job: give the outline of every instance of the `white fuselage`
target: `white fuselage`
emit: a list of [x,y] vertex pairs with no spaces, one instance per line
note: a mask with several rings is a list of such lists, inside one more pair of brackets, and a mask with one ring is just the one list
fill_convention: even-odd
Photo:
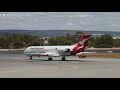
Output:
[[[82,35],[81,39],[80,39],[79,43],[75,44],[77,45],[71,46],[31,46],[27,48],[24,52],[28,57],[29,55],[31,60],[32,58],[32,56],[45,56],[52,57],[63,56],[63,60],[65,60],[65,56],[76,55],[76,54],[84,51],[87,45],[88,41],[89,37],[90,39],[91,34],[85,34],[87,35]],[[50,57],[49,59],[51,59]]]
[[43,56],[48,56],[46,55],[51,56],[67,56],[71,55],[71,53],[72,49],[76,46],[31,46],[29,47],[24,51],[26,55],[30,56],[34,56],[38,55]]

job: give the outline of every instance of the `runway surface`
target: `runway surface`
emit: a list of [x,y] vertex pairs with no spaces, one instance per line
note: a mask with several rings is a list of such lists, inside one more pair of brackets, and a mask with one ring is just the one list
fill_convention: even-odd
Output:
[[23,54],[0,54],[0,78],[120,78],[120,59],[108,58],[92,58],[94,57],[80,58],[71,56],[66,58],[68,60],[66,61],[61,61],[61,57],[59,57],[53,58],[53,61],[49,61],[48,62],[47,57],[42,57],[40,58],[36,57],[32,60],[29,60],[29,57],[28,57]]

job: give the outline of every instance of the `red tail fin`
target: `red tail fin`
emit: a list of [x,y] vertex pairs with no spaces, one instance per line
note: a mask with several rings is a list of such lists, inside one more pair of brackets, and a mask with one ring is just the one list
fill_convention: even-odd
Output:
[[85,47],[87,46],[88,42],[89,39],[92,34],[83,34],[78,44],[78,45],[82,46],[81,45]]
[[88,43],[88,41],[90,37],[92,34],[83,34],[79,42],[73,49],[71,54],[75,54],[81,52],[83,52],[86,47]]

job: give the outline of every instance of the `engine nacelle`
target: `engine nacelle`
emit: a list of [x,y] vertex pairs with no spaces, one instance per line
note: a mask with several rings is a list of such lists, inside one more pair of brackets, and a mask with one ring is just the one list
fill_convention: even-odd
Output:
[[61,52],[61,51],[64,52],[70,52],[70,49],[68,48],[64,48],[66,49],[56,49]]
[[69,48],[65,48],[65,52],[69,52],[71,50]]

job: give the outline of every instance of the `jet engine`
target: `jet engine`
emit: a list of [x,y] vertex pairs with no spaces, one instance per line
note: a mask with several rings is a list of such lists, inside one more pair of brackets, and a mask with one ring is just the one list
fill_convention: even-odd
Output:
[[69,52],[71,50],[69,48],[65,48],[65,52]]
[[56,49],[61,52],[61,51],[64,52],[70,52],[70,49],[68,48],[64,48],[66,49]]

